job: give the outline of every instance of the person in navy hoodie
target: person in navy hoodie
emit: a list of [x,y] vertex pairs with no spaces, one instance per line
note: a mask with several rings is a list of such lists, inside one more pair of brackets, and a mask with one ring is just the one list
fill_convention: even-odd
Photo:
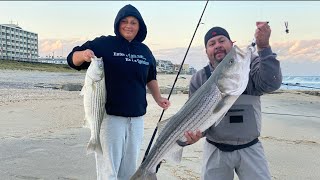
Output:
[[105,108],[106,114],[101,126],[100,134],[100,138],[103,154],[95,153],[97,174],[97,179],[120,180],[128,180],[134,173],[136,169],[140,147],[142,143],[144,130],[143,117],[146,112],[147,103],[146,96],[146,86],[147,86],[158,105],[166,110],[170,105],[169,100],[161,96],[156,77],[156,61],[151,51],[143,42],[147,34],[147,28],[141,15],[135,7],[129,4],[120,9],[115,19],[114,26],[114,30],[115,36],[104,36],[98,37],[91,41],[88,41],[81,46],[74,47],[72,51],[67,58],[69,66],[77,70],[87,69],[90,64],[91,58],[95,56],[99,58],[102,57],[104,62],[105,77],[107,96]]

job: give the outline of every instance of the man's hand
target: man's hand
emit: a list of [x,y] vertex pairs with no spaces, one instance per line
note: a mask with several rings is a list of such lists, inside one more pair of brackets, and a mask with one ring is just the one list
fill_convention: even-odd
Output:
[[187,140],[188,145],[189,144],[193,144],[197,142],[198,140],[202,138],[202,132],[201,134],[200,130],[198,130],[194,132],[190,131],[185,132],[185,136]]
[[257,29],[256,29],[255,33],[256,43],[258,50],[263,50],[261,49],[266,48],[270,47],[269,42],[270,37],[271,33],[271,30],[269,24],[268,26],[268,22],[256,22]]

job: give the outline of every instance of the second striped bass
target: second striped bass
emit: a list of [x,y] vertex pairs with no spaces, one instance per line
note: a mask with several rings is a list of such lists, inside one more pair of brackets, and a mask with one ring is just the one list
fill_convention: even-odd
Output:
[[250,64],[252,53],[252,47],[248,47],[246,52],[243,51],[236,46],[233,46],[232,49],[219,64],[215,69],[213,73],[207,81],[194,93],[177,113],[168,119],[159,123],[159,135],[154,145],[145,159],[136,172],[131,178],[131,180],[156,180],[156,166],[164,159],[170,159],[180,163],[181,160],[183,147],[187,145],[186,139],[184,133],[189,130],[194,131],[199,130],[203,132],[214,124],[217,125],[240,95],[245,91],[249,78]]

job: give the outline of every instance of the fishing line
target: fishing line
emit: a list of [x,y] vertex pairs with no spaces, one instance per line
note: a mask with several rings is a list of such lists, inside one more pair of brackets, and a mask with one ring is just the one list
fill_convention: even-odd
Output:
[[[169,100],[175,85],[179,75],[181,71],[185,60],[192,43],[193,40],[195,36],[197,30],[201,22],[201,20],[205,11],[206,8],[209,1],[210,0],[207,0],[207,1],[204,8],[197,25],[195,30],[188,47],[183,59],[183,60],[181,64],[178,72],[172,87],[169,94],[168,99]],[[154,139],[158,128],[156,127],[154,131],[148,146],[143,159],[142,162],[145,160],[149,152]],[[164,112],[164,110],[163,110],[160,117],[158,122],[160,122],[163,116]],[[157,172],[160,167],[161,162],[160,162],[157,167],[156,172]]]

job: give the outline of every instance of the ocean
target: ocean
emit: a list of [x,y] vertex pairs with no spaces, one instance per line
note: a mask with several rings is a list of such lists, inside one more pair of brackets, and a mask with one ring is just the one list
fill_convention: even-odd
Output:
[[280,89],[301,90],[320,90],[320,76],[283,76],[283,80],[282,85],[280,88]]
[[[83,73],[70,73],[48,72],[28,71],[6,70],[0,70],[0,78],[1,76],[0,85],[0,89],[13,88],[21,89],[28,88],[36,88],[36,85],[41,83],[47,85],[54,84],[77,83],[83,83],[85,74]],[[320,76],[283,76],[283,80],[282,85],[279,89],[288,90],[286,89],[295,90],[320,90]],[[159,78],[159,85],[164,86],[171,86],[176,75],[159,75],[158,80]],[[179,86],[186,87],[189,83],[191,75],[185,75],[184,78],[179,79]]]

